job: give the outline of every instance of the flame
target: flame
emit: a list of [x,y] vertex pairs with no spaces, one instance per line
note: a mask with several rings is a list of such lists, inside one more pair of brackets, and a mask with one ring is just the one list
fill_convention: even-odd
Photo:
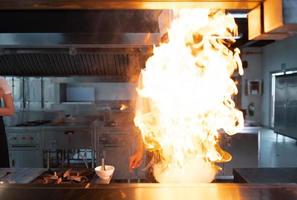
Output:
[[120,110],[123,111],[128,109],[128,106],[124,104],[121,104]]
[[147,60],[145,68],[141,72],[137,91],[138,95],[134,123],[141,131],[144,143],[147,149],[154,152],[159,158],[154,167],[154,175],[158,182],[211,182],[219,168],[214,163],[219,162],[226,162],[231,160],[231,155],[221,149],[218,143],[220,130],[233,136],[243,125],[243,117],[241,112],[235,108],[235,104],[232,98],[238,92],[235,82],[230,78],[236,70],[242,75],[243,71],[239,55],[240,51],[236,48],[232,51],[229,47],[234,42],[237,35],[237,27],[232,16],[221,10],[195,9],[175,10],[175,17],[168,32],[169,41],[154,48],[153,55]]

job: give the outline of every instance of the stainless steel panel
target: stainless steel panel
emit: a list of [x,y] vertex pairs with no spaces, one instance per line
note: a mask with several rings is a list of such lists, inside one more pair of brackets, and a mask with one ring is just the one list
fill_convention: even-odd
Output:
[[[70,48],[68,47],[80,48],[84,47],[89,48],[113,48],[117,49],[122,48],[139,48],[148,46],[153,45],[158,43],[160,38],[160,33],[121,33],[111,32],[107,33],[103,32],[98,32],[96,33],[74,33],[76,34],[68,33],[0,33],[0,47],[3,48]],[[69,53],[73,55],[76,53],[76,49],[68,49]],[[11,50],[3,51],[0,53],[14,52],[16,49],[11,49]],[[33,61],[28,59],[27,62]]]
[[202,184],[125,184],[95,185],[91,184],[91,188],[59,186],[61,187],[54,186],[34,185],[35,186],[20,184],[2,184],[0,187],[1,199],[9,200],[30,199],[40,199],[44,200],[59,199],[70,199],[74,200],[83,199],[96,200],[94,199],[115,200],[123,199],[128,200],[156,200],[160,199],[165,200],[214,200],[297,200],[297,184],[222,184],[220,183]]
[[8,82],[12,90],[12,94],[14,102],[14,103],[16,110],[23,108],[23,78],[21,77],[6,77],[6,79]]
[[23,128],[22,129],[16,130],[7,130],[7,139],[9,151],[10,167],[14,167],[23,168],[27,167],[34,168],[38,168],[43,167],[42,154],[40,147],[40,129],[30,130]]
[[66,0],[50,1],[51,0],[43,1],[38,0],[22,1],[21,2],[14,0],[6,1],[0,2],[0,9],[37,9],[35,10],[42,9],[125,9],[163,9],[186,8],[201,8],[228,9],[251,9],[255,7],[260,4],[263,0],[204,0],[187,1],[183,0],[178,1],[174,0],[163,0],[159,1],[153,0],[147,0],[143,1],[135,0],[121,0],[113,1],[107,0],[95,1],[91,0],[77,1],[64,1]]
[[17,150],[13,150],[9,151],[10,165],[11,167],[22,168],[42,168],[43,166],[42,153],[40,150],[36,150],[28,149],[22,148],[24,149]]
[[275,109],[275,132],[297,139],[297,75],[295,74],[290,74],[292,75],[288,75],[280,76],[276,78]]
[[223,169],[220,173],[219,175],[228,176],[232,176],[232,172],[233,168],[244,168],[248,167],[252,168],[256,168],[258,167],[259,151],[259,136],[257,132],[257,131],[254,133],[238,133],[232,136],[230,136],[226,134],[224,134],[221,140],[221,147],[232,155],[232,159],[230,162],[224,163],[220,165]]
[[285,135],[286,134],[287,134],[292,137],[297,138],[297,75],[291,75],[287,77],[287,97],[286,116],[286,122],[287,120],[286,127],[287,127]]
[[[113,179],[128,179],[130,178],[129,167],[129,146],[125,147],[104,147],[102,150],[102,155],[104,155],[105,160],[105,164],[115,166],[115,171],[113,177]],[[101,160],[99,156],[99,161]]]
[[40,49],[37,51],[32,51],[28,50],[17,53],[0,54],[0,71],[1,75],[16,76],[64,76],[77,75],[81,76],[85,75],[92,76],[108,76],[123,77],[127,80],[128,77],[139,74],[141,67],[139,63],[134,60],[138,58],[138,52],[121,50],[106,50],[78,51],[73,55],[69,54],[68,50],[57,51],[57,49],[45,50]]
[[58,102],[58,85],[53,82],[54,78],[48,78],[46,77],[41,79],[43,79],[43,86],[44,98],[44,102],[45,104],[56,103]]
[[275,117],[274,128],[275,132],[282,133],[286,130],[286,116],[287,96],[287,84],[286,77],[282,76],[278,76],[276,77],[275,88]]
[[92,149],[91,134],[89,130],[87,129],[83,129],[69,128],[67,129],[53,128],[50,130],[44,130],[43,135],[43,147],[44,149],[59,150],[63,150],[82,149]]
[[297,75],[291,75],[286,78],[287,84],[287,99],[288,101],[293,102],[297,101],[297,92],[296,94],[297,86]]

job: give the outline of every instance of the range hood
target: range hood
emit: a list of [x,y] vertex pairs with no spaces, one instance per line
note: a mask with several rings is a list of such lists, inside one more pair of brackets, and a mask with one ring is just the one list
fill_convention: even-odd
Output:
[[139,74],[141,67],[143,67],[145,58],[149,55],[154,44],[158,44],[160,39],[158,20],[159,10],[139,11],[105,10],[99,11],[67,11],[69,10],[51,11],[47,10],[43,11],[0,11],[0,48],[0,75],[14,76],[100,76],[107,80],[121,80],[125,81],[136,80],[135,76]]
[[289,37],[293,35],[296,35],[297,31],[297,4],[295,0],[265,0],[263,4],[258,6],[248,13],[249,38],[251,40],[281,40]]
[[243,9],[247,10],[252,9],[261,4],[264,0],[202,0],[190,1],[184,0],[180,1],[166,0],[161,1],[145,0],[86,0],[82,1],[58,0],[54,1],[46,0],[38,0],[22,1],[13,0],[9,1],[0,1],[0,75],[19,76],[58,76],[87,75],[108,77],[124,80],[135,81],[148,56],[151,55],[153,45],[158,44],[166,26],[159,24],[159,17],[162,11],[174,8],[217,8],[233,10]]
[[264,0],[82,0],[54,0],[56,1],[48,0],[31,0],[27,1],[11,0],[9,1],[0,2],[0,9],[5,10],[43,9],[83,9],[163,9],[186,8],[204,8],[227,9],[252,9],[259,5]]

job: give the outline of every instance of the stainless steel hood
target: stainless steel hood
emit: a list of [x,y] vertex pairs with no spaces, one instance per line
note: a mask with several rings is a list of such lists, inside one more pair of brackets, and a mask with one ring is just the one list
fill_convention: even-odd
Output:
[[100,76],[104,76],[115,79],[119,79],[120,78],[125,81],[128,81],[140,72],[139,52],[135,50],[119,49],[115,50],[111,49],[76,49],[72,48],[68,49],[61,48],[57,49],[47,49],[13,49],[5,50],[0,57],[0,74],[4,75],[23,76],[68,76],[77,75]]
[[123,33],[111,32],[109,33],[103,32],[99,33],[0,33],[0,49],[11,48],[66,48],[64,47],[82,48],[138,48],[151,46],[158,43],[160,38],[160,33]]
[[0,1],[0,9],[59,9],[123,9],[163,9],[186,8],[205,8],[228,9],[252,9],[259,5],[264,0],[96,0],[83,0],[85,1],[77,0],[54,0],[56,1],[48,0],[28,0],[24,1],[14,0],[8,1]]
[[126,80],[135,80],[146,59],[151,53],[153,45],[158,44],[161,36],[158,19],[162,9],[203,7],[212,8],[239,9],[251,9],[261,4],[262,0],[218,0],[172,1],[168,0],[158,1],[146,0],[142,1],[130,0],[104,0],[96,1],[92,0],[78,1],[63,0],[49,1],[40,0],[18,1],[0,1],[0,75],[35,76],[56,76],[87,75],[111,77],[120,77]]
[[249,28],[249,39],[254,40],[281,40],[297,34],[297,4],[296,0],[267,0],[262,4],[255,8],[248,14]]
[[83,34],[42,34],[19,33],[17,34],[0,34],[0,74],[10,76],[70,76],[74,75],[103,76],[108,79],[128,81],[134,79],[139,74],[140,70],[144,65],[144,61],[143,57],[149,53],[153,44],[157,43],[159,35],[157,34],[134,33],[116,34],[106,34],[109,36],[104,38],[104,34],[95,35]]
[[61,11],[57,12],[53,11],[0,11],[0,47],[0,75],[30,76],[63,76],[80,75],[110,77],[114,79],[130,80],[134,77],[139,74],[140,68],[144,66],[144,59],[153,45],[158,43],[160,38],[158,22],[158,16],[160,11],[156,10],[146,11],[122,11]]

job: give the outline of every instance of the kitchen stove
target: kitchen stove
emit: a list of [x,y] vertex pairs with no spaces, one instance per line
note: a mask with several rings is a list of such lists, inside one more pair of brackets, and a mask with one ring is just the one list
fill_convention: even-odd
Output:
[[37,184],[85,184],[90,183],[93,178],[94,178],[95,174],[94,170],[88,169],[48,169],[50,170],[46,171],[39,176],[30,183]]

